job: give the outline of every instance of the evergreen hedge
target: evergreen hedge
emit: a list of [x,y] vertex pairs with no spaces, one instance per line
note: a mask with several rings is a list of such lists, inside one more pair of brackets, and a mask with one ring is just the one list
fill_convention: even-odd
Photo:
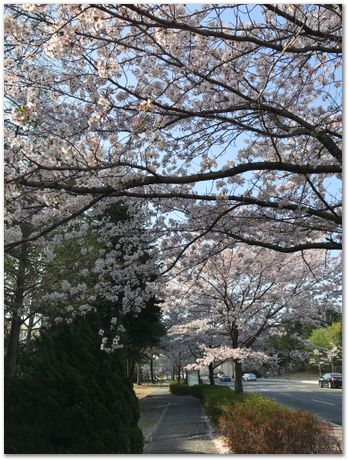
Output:
[[134,454],[142,452],[143,442],[142,434],[137,425],[139,416],[138,403],[130,382],[125,375],[120,352],[109,354],[100,350],[98,331],[100,327],[99,319],[96,314],[90,314],[83,318],[77,318],[72,324],[62,325],[43,333],[37,341],[36,348],[22,368],[19,375],[5,382],[5,453],[10,454]]
[[184,395],[191,395],[191,387],[189,387],[185,384],[181,383],[176,383],[172,382],[171,384],[170,382],[169,389],[170,393],[181,396]]

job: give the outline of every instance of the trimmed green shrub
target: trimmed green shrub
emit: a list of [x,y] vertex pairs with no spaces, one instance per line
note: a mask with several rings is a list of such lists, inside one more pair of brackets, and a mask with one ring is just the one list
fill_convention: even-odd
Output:
[[203,401],[205,391],[205,389],[210,387],[210,385],[204,384],[198,384],[200,385],[195,385],[189,388],[190,390],[190,394],[195,397],[199,399],[202,403]]
[[143,440],[141,432],[137,425],[139,416],[138,403],[130,382],[126,377],[119,353],[108,354],[100,350],[98,331],[100,327],[99,319],[96,314],[89,314],[87,318],[77,318],[72,324],[62,325],[43,333],[37,342],[37,346],[19,376],[5,382],[5,453],[13,454],[133,454],[142,452]]
[[190,395],[190,386],[189,388],[186,384],[178,383],[170,383],[169,387],[170,393],[181,396],[184,395]]
[[227,387],[219,386],[214,386],[206,384],[196,385],[190,388],[190,394],[198,398],[202,403],[205,409],[206,414],[210,416],[215,423],[217,421],[217,417],[221,414],[224,407],[229,404],[233,404],[236,399],[240,399],[241,397]]

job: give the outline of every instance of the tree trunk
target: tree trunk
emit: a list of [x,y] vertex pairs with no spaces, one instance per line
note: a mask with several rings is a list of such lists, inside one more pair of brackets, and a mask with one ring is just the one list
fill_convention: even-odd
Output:
[[20,314],[17,312],[23,307],[25,288],[25,279],[28,250],[28,244],[23,244],[21,248],[16,281],[16,289],[14,298],[10,332],[8,340],[7,348],[4,360],[4,373],[5,377],[11,377],[15,375],[17,362],[17,355],[20,337],[20,334],[22,322]]
[[130,378],[132,382],[136,381],[135,362],[133,359],[130,359],[129,362],[129,378]]
[[177,383],[180,383],[181,377],[181,368],[180,364],[178,364],[177,377]]
[[126,362],[126,375],[129,379],[130,377],[130,366],[129,357],[127,357]]
[[242,369],[242,365],[240,361],[236,360],[234,360],[235,380],[235,392],[242,395],[243,391]]
[[140,363],[138,363],[137,368],[137,384],[140,385],[142,384],[142,372]]
[[26,338],[25,352],[27,355],[30,351],[31,340],[32,336],[32,332],[34,324],[34,315],[31,311],[31,317],[30,315],[29,321]]
[[22,323],[21,319],[17,314],[12,318],[11,325],[10,334],[8,340],[7,349],[4,360],[4,373],[5,377],[12,377],[16,374],[17,356],[18,349],[21,327]]
[[215,385],[214,376],[214,372],[213,363],[210,363],[208,367],[209,369],[209,375],[210,385]]
[[153,366],[153,359],[151,356],[150,363],[150,377],[151,383],[154,383],[154,379]]

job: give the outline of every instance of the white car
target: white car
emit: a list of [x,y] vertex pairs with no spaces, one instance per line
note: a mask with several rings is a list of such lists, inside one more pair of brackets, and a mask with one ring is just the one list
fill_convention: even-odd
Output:
[[256,375],[252,373],[244,373],[242,377],[243,381],[256,381]]

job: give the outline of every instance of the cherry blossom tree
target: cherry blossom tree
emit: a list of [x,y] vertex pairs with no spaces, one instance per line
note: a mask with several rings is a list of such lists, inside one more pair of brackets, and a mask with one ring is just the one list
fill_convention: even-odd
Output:
[[168,308],[180,312],[180,319],[170,332],[177,335],[184,334],[191,335],[191,340],[201,347],[202,357],[196,360],[198,364],[210,365],[216,359],[233,361],[235,368],[235,387],[237,392],[243,392],[242,377],[242,369],[243,361],[252,359],[266,362],[268,358],[262,347],[262,338],[274,334],[282,334],[282,325],[294,319],[319,326],[323,315],[329,309],[335,296],[331,289],[325,290],[323,282],[327,275],[323,267],[325,256],[323,252],[316,252],[308,262],[297,253],[285,256],[279,253],[262,248],[257,250],[245,245],[236,245],[233,249],[220,247],[214,256],[205,257],[206,253],[211,254],[211,242],[205,242],[204,245],[196,245],[176,267],[177,277],[173,283],[167,302]]
[[[162,238],[162,249],[176,248],[173,261],[198,239],[209,235],[289,253],[309,249],[341,249],[341,201],[340,190],[341,161],[341,70],[342,6],[333,4],[225,5],[199,5],[9,4],[5,10],[5,132],[6,248],[10,249],[22,243],[35,240],[111,197],[150,203],[147,221],[154,235]],[[34,226],[30,235],[22,235],[20,224],[23,218]]]
[[[215,264],[220,254],[232,254],[235,259],[239,243],[264,249],[270,268],[264,272],[261,262],[244,264],[236,279],[248,294],[243,305],[270,313],[251,325],[261,333],[253,340],[245,325],[239,338],[244,346],[227,344],[219,333],[192,350],[202,359],[209,353],[213,364],[222,359],[249,359],[264,351],[255,347],[269,327],[301,310],[301,318],[314,314],[310,306],[334,295],[330,269],[317,273],[321,250],[341,250],[341,185],[342,159],[341,70],[342,6],[325,4],[233,5],[8,4],[5,9],[5,249],[9,254],[32,245],[46,246],[44,256],[55,262],[62,241],[71,248],[71,263],[46,288],[39,300],[54,313],[46,321],[70,321],[74,315],[89,311],[99,294],[110,303],[122,294],[122,312],[138,312],[159,289],[150,282],[144,292],[140,279],[150,280],[161,270],[164,275],[188,265],[194,277]],[[86,244],[93,224],[93,216],[101,216],[109,204],[120,200],[139,214],[139,220],[146,223],[146,232],[139,232],[137,221],[112,224],[105,219],[97,228],[97,245]],[[107,331],[101,331],[102,344],[107,352],[118,346],[118,318],[114,317]],[[213,301],[198,285],[188,291],[210,313]],[[143,262],[143,251],[134,249],[143,240],[156,258],[160,253],[161,263]],[[129,251],[119,264],[114,263],[121,249],[106,246],[115,235]],[[209,241],[196,261],[190,249]],[[305,272],[319,281],[307,287]],[[193,325],[202,337],[204,322]],[[262,253],[250,251],[250,262]],[[279,296],[282,290],[288,294],[282,301]],[[284,258],[276,253],[295,254]],[[202,319],[199,315],[185,322]],[[271,274],[278,277],[273,284]]]
[[178,383],[184,378],[184,370],[196,359],[198,355],[197,343],[188,332],[178,334],[172,331],[182,320],[182,315],[185,315],[185,310],[178,308],[172,308],[171,300],[168,294],[168,280],[165,280],[162,287],[165,291],[163,294],[164,301],[162,305],[163,322],[166,330],[166,334],[162,338],[160,346],[161,347],[161,351],[171,364],[171,370],[172,380],[176,379]]
[[[104,311],[107,320],[100,332],[101,348],[109,352],[121,347],[120,336],[123,335],[125,326],[130,334],[127,340],[127,349],[136,348],[142,338],[139,332],[130,333],[134,329],[140,328],[139,322],[143,321],[143,332],[149,335],[157,326],[156,312],[148,322],[152,327],[147,326],[145,318],[157,309],[156,290],[156,280],[158,273],[156,254],[150,246],[149,234],[143,230],[143,211],[138,207],[124,204],[109,198],[103,204],[103,208],[94,209],[89,214],[73,220],[46,236],[31,242],[27,242],[18,247],[10,249],[6,256],[5,275],[5,322],[7,326],[5,353],[5,376],[11,376],[15,373],[18,348],[23,339],[22,334],[27,333],[27,342],[35,325],[35,330],[53,326],[62,322],[71,323],[76,316],[82,316],[93,310]],[[20,225],[24,232],[29,232],[25,225]],[[140,313],[144,313],[139,320],[134,320]],[[128,230],[128,235],[124,230],[125,225]]]
[[176,368],[197,369],[205,373],[208,367],[210,385],[214,385],[214,370],[230,359],[221,357],[221,353],[217,355],[213,353],[216,347],[221,351],[221,346],[225,343],[225,339],[215,328],[213,324],[205,323],[203,327],[198,326],[203,322],[195,316],[195,312],[188,309],[181,305],[181,301],[177,294],[181,290],[175,286],[175,280],[171,280],[171,282],[166,286],[167,296],[163,307],[165,322],[167,329],[167,334],[163,341],[165,352],[174,362]]
[[189,337],[184,338],[180,335],[176,334],[168,334],[163,338],[161,342],[162,352],[171,363],[171,369],[172,381],[177,380],[178,383],[181,383],[181,380],[185,377],[184,370],[188,368],[189,364],[192,363],[193,358],[192,349],[192,342],[187,338]]

